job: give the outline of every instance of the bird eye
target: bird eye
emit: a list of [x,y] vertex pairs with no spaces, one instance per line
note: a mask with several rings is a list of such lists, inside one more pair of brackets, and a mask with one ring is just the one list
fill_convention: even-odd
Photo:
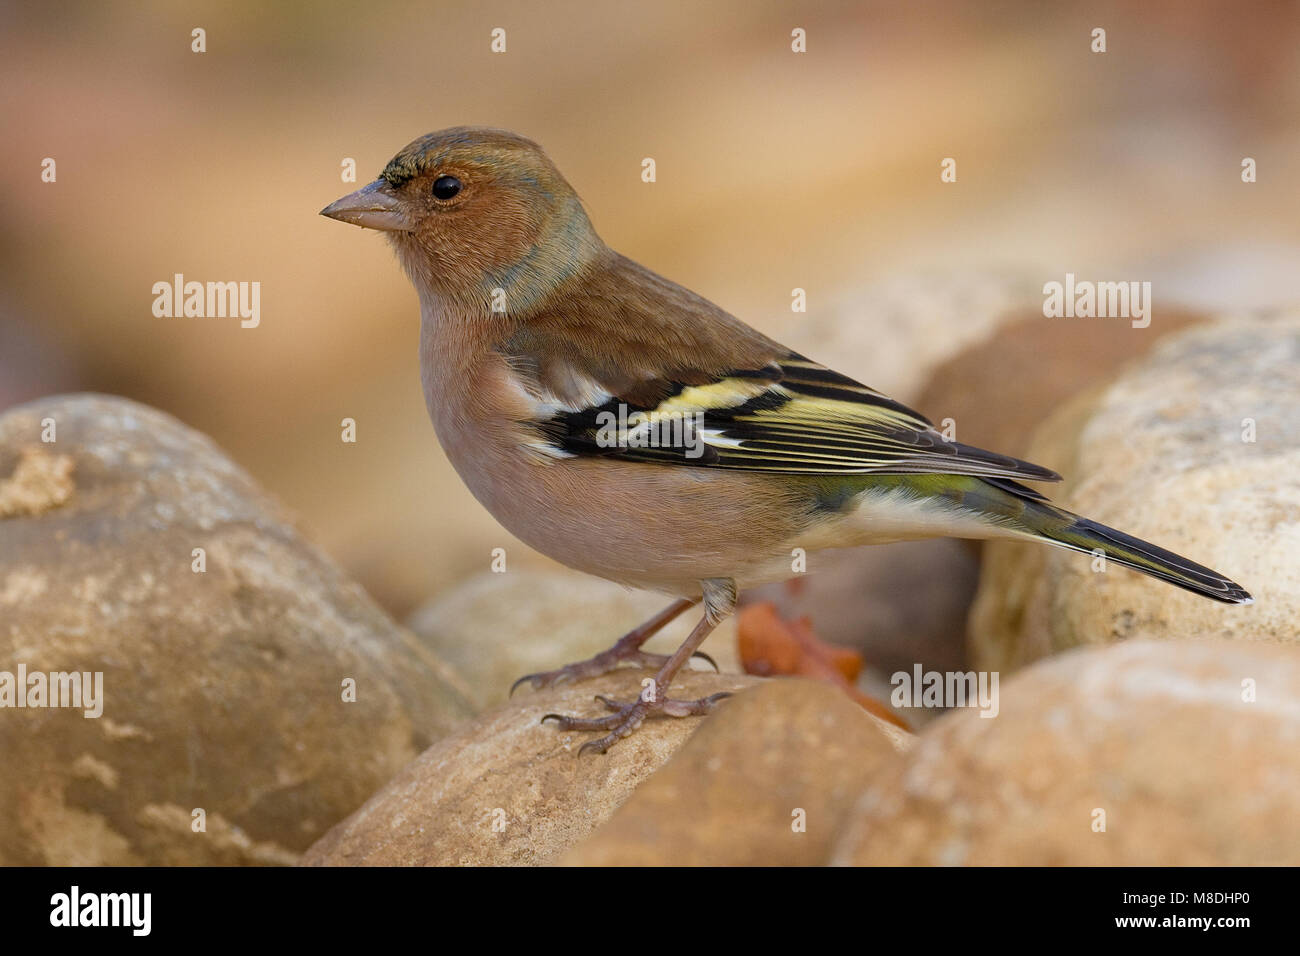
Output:
[[444,200],[451,199],[459,193],[462,187],[461,181],[457,178],[452,176],[441,176],[434,183],[432,189],[433,194],[437,199]]

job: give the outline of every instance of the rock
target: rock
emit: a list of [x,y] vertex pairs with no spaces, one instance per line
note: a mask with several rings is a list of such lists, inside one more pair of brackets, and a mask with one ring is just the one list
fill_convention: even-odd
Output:
[[71,456],[60,454],[56,455],[40,447],[30,447],[22,450],[11,476],[0,480],[0,519],[20,515],[37,515],[64,504],[70,499],[74,486],[71,476],[75,465]]
[[[431,747],[346,820],[336,826],[304,856],[304,865],[548,865],[593,831],[703,723],[716,719],[731,701],[725,702],[710,717],[652,719],[603,755],[577,756],[580,745],[597,734],[573,731],[563,732],[539,720],[549,712],[595,716],[605,713],[593,699],[595,693],[630,701],[640,690],[640,681],[649,671],[624,669],[592,679],[534,692],[521,690],[514,700],[484,714],[452,736]],[[671,696],[695,698],[726,690],[738,690],[760,682],[757,678],[690,672],[672,682]]]
[[[0,708],[0,765],[13,771],[0,775],[0,864],[63,865],[289,863],[405,764],[469,713],[454,672],[393,622],[296,531],[285,514],[206,438],[156,410],[111,397],[80,395],[43,399],[0,415],[0,703],[6,674],[58,671],[102,672],[102,717],[85,718],[81,709]],[[355,680],[356,703],[343,702],[343,680]],[[55,442],[42,443],[45,418],[54,421]],[[196,809],[202,809],[207,829],[193,830]]]
[[1113,377],[1125,365],[1146,355],[1164,336],[1184,330],[1209,318],[1205,313],[1171,307],[1154,310],[1149,327],[1135,328],[1125,320],[1084,318],[1045,318],[1040,309],[1019,311],[995,336],[969,347],[935,368],[914,406],[937,424],[951,418],[956,439],[1005,454],[1023,456],[1036,427],[1058,406],[1081,391]]
[[908,746],[912,736],[874,717],[831,686],[800,678],[778,678],[742,693],[717,710],[658,773],[646,780],[601,828],[563,857],[562,864],[587,866],[692,865],[717,866],[772,865],[820,865],[826,863],[841,820],[860,793]]
[[[465,679],[478,711],[506,701],[513,681],[526,674],[552,670],[604,651],[625,633],[671,604],[671,597],[630,589],[586,574],[564,570],[514,570],[504,573],[483,572],[424,605],[409,620],[408,625],[436,655],[450,663]],[[702,649],[713,658],[723,673],[742,673],[736,650],[734,618],[723,622],[705,642]],[[692,608],[644,645],[651,652],[670,653],[679,646],[702,615]],[[691,667],[709,669],[707,663],[696,660]]]
[[[975,711],[955,711],[930,724],[906,756],[866,788],[835,849],[832,862],[853,865],[1208,865],[1300,865],[1300,816],[1295,813],[1295,794],[1300,786],[1300,655],[1292,648],[1223,641],[1185,644],[1136,640],[1122,645],[1077,650],[1034,664],[1001,685],[999,716],[986,720]],[[1247,681],[1253,682],[1255,702],[1243,701]]]
[[1067,482],[1053,497],[1065,507],[1213,568],[1245,586],[1257,600],[1253,606],[1225,606],[1115,565],[1097,574],[1087,556],[1020,542],[989,542],[971,624],[972,652],[979,667],[1004,670],[1063,648],[1142,635],[1154,638],[1205,638],[1297,642],[1300,613],[1300,417],[1300,314],[1269,319],[1228,318],[1171,337],[1092,400],[1084,397],[1066,406],[1040,430],[1027,456],[1067,475]]

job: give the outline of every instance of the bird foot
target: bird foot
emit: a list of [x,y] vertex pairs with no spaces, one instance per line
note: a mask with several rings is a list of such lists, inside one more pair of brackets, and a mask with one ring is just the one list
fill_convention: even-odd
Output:
[[685,717],[710,713],[719,701],[731,696],[731,692],[719,692],[704,698],[693,700],[682,700],[670,698],[649,699],[642,697],[631,703],[613,700],[599,694],[595,698],[613,713],[597,718],[582,718],[551,713],[544,716],[541,721],[555,720],[560,730],[596,731],[605,730],[611,731],[603,737],[584,743],[579,750],[579,756],[588,753],[604,753],[617,741],[630,735],[648,718],[665,717]]
[[[669,655],[649,653],[635,648],[626,649],[615,646],[586,660],[570,664],[555,670],[525,675],[514,682],[509,691],[510,697],[521,684],[528,683],[536,690],[601,675],[613,670],[623,663],[631,663],[635,666],[659,671],[669,659]],[[718,671],[717,663],[708,655],[697,650],[691,658],[701,658]]]

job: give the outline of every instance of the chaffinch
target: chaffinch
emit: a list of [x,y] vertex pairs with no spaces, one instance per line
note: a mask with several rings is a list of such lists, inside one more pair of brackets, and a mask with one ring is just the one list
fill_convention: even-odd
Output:
[[[1059,508],[1019,481],[1059,481],[1048,468],[945,439],[926,418],[881,393],[776,343],[707,300],[608,248],[596,234],[576,193],[537,144],[505,130],[460,127],[425,135],[398,152],[376,181],[324,208],[321,215],[386,232],[420,297],[420,365],[427,406],[443,450],[477,499],[520,540],[572,568],[675,598],[665,610],[592,659],[520,679],[537,687],[603,673],[625,662],[658,668],[648,691],[632,702],[603,701],[613,713],[593,719],[548,714],[563,728],[606,732],[581,749],[602,752],[650,717],[707,713],[723,695],[685,702],[665,695],[675,675],[716,625],[734,610],[739,589],[794,576],[792,553],[937,536],[1026,538],[1082,552],[1103,551],[1108,559],[1227,604],[1251,602],[1245,589],[1204,566]],[[674,654],[652,656],[639,649],[651,635],[699,602],[704,616]]]

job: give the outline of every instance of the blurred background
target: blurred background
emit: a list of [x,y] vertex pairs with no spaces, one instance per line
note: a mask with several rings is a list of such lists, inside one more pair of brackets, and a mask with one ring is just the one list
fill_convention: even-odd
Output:
[[[1166,302],[1213,308],[1294,304],[1300,235],[1300,16],[1296,3],[894,3],[778,2],[194,3],[157,3],[6,4],[0,8],[0,210],[0,409],[46,394],[94,389],[156,405],[209,435],[300,516],[304,529],[398,617],[488,565],[492,547],[506,546],[516,567],[546,564],[507,536],[465,490],[438,449],[419,391],[417,299],[381,237],[317,217],[317,210],[353,187],[339,176],[346,157],[364,184],[411,138],[460,123],[505,126],[542,143],[582,196],[608,244],[701,293],[787,344],[905,400],[917,400],[934,365],[994,333],[1004,308],[1041,305],[1043,283],[1065,277],[1153,281],[1158,324]],[[260,281],[261,327],[241,330],[237,319],[155,318],[151,286],[179,272],[196,281]],[[357,445],[338,440],[343,417],[357,420]],[[791,313],[792,288],[807,289],[808,313]],[[957,160],[957,183],[940,183],[942,158]],[[1241,182],[1242,158],[1258,161],[1258,183]],[[1092,28],[1106,29],[1107,53],[1090,52]],[[793,28],[807,30],[807,54],[790,51]],[[642,158],[656,159],[657,183],[641,182]],[[57,183],[41,182],[43,158],[57,160]],[[506,53],[489,50],[494,27],[506,29]],[[193,28],[206,30],[206,53],[190,52]]]

